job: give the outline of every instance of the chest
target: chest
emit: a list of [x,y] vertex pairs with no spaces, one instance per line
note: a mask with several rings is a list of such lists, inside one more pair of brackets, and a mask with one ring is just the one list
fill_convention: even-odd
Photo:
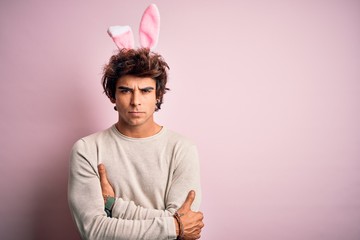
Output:
[[104,164],[107,170],[109,180],[115,190],[116,195],[123,198],[126,200],[131,200],[143,206],[162,208],[162,201],[165,197],[171,182],[174,166],[172,154],[172,151],[164,147],[159,146],[138,144],[130,145],[125,145],[117,144],[103,149],[99,149],[98,154],[98,160]]

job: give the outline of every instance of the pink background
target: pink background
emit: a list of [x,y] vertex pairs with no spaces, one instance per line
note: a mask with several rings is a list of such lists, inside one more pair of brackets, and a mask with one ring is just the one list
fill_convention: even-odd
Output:
[[[203,196],[202,210],[205,214],[205,227],[202,239],[289,240],[360,240],[360,2],[355,0],[303,1],[236,1],[224,0],[202,1],[180,1],[160,0],[155,2],[158,6],[163,20],[157,51],[163,55],[170,65],[170,91],[165,97],[165,104],[156,117],[159,123],[190,137],[198,144],[201,156]],[[71,146],[78,138],[108,127],[116,121],[116,114],[102,91],[100,83],[102,67],[115,50],[115,46],[105,32],[109,25],[130,25],[136,34],[142,13],[149,1],[39,1],[14,1],[0,2],[0,102],[1,120],[0,125],[1,169],[0,239],[79,239],[68,209],[66,196],[68,159]]]

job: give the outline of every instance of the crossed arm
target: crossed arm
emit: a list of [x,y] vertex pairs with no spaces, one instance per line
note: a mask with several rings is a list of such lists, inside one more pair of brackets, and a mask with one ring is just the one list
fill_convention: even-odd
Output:
[[[109,195],[107,191],[113,194],[114,190],[105,189],[105,185],[99,181],[100,175],[104,176],[102,170],[98,169],[96,160],[89,156],[89,150],[94,148],[87,148],[84,142],[79,141],[74,147],[70,164],[69,189],[68,195],[69,201],[69,205],[76,223],[81,234],[84,239],[158,239],[175,239],[179,232],[176,232],[176,227],[179,227],[173,216],[176,210],[180,213],[184,214],[181,218],[185,231],[184,239],[196,239],[200,237],[201,228],[203,227],[202,218],[202,213],[198,212],[192,212],[190,209],[191,203],[195,197],[193,192],[190,194],[184,204],[179,208],[180,204],[167,204],[166,209],[161,210],[136,206],[134,202],[125,200],[117,197],[114,206],[112,218],[107,217],[104,208],[104,200],[102,194]],[[105,176],[102,180],[107,179],[105,170]],[[107,181],[108,187],[112,185]],[[90,153],[91,156],[95,154]]]
[[[182,206],[177,211],[181,219],[181,223],[177,221],[174,216],[174,221],[176,228],[176,233],[178,236],[181,228],[180,224],[184,225],[183,226],[183,240],[192,239],[199,239],[200,237],[201,230],[204,226],[203,221],[203,214],[200,212],[195,212],[191,210],[191,206],[195,198],[195,191],[190,191],[188,194],[186,199]],[[102,191],[102,194],[104,198],[104,205],[109,197],[115,197],[115,193],[113,188],[108,180],[106,170],[104,164],[98,164],[98,170],[100,177],[100,183]],[[118,214],[116,214],[111,217],[119,218]],[[141,211],[141,208],[137,210]],[[162,213],[160,210],[160,216]]]

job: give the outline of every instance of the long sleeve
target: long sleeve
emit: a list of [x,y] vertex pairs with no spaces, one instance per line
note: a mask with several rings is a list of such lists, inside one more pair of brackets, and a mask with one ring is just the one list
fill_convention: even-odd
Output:
[[112,212],[112,216],[113,218],[117,218],[133,220],[139,220],[152,219],[158,217],[172,217],[176,210],[177,209],[170,209],[162,210],[147,208],[137,205],[132,201],[126,201],[121,198],[116,198],[116,200],[114,204]]
[[99,179],[97,172],[97,168],[90,163],[89,158],[86,154],[85,141],[79,140],[74,146],[71,156],[68,192],[69,205],[75,221],[83,239],[122,239],[126,240],[135,239],[176,239],[175,228],[173,217],[155,217],[151,219],[137,220],[131,220],[119,218],[108,218],[104,211],[104,206]]
[[196,196],[191,208],[194,211],[198,211],[199,209],[202,197],[200,182],[200,165],[196,146],[190,143],[188,144],[177,146],[174,152],[174,156],[175,166],[172,175],[172,180],[170,184],[167,200],[167,208],[172,209],[178,209],[182,204],[185,200],[187,195],[190,190],[195,190]]
[[[68,193],[69,206],[80,233],[83,239],[154,239],[158,240],[165,239],[176,239],[176,233],[174,220],[172,216],[183,203],[190,190],[196,190],[196,197],[192,207],[194,211],[198,210],[201,199],[199,161],[196,146],[186,139],[176,133],[166,130],[153,137],[142,139],[134,139],[123,136],[114,127],[81,139],[75,143],[71,154]],[[102,162],[107,170],[109,180],[115,191],[116,199],[112,212],[112,218],[108,218],[105,213],[97,165]]]

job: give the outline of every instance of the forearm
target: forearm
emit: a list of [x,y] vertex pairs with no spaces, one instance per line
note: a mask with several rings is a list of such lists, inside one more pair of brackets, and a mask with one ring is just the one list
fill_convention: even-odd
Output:
[[[100,193],[94,195],[95,191],[90,191],[82,186],[84,191],[79,190],[75,183],[69,186],[69,193],[68,195],[70,208],[81,235],[85,239],[172,239],[176,238],[176,232],[174,222],[172,217],[155,217],[151,219],[135,220],[116,218],[111,218],[107,217],[104,211],[104,205]],[[89,199],[93,199],[90,202]]]
[[118,218],[132,220],[146,220],[153,219],[157,217],[170,217],[175,213],[176,209],[169,208],[164,210],[145,208],[141,206],[136,205],[133,201],[126,201],[121,198],[116,198],[116,200],[113,206],[112,213],[112,217],[114,218]]
[[167,239],[176,239],[176,231],[173,218],[169,217],[156,218],[147,220],[128,220],[106,217],[106,215],[90,216],[85,217],[80,215],[74,214],[74,218],[77,224],[83,239],[116,239],[120,240],[137,239],[152,239],[156,240]]

